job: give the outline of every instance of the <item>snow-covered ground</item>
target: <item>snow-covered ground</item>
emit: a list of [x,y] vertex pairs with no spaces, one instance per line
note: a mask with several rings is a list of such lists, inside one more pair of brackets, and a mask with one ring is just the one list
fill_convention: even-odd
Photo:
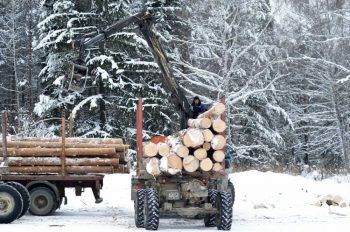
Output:
[[[234,215],[232,231],[263,231],[274,232],[291,231],[295,232],[308,231],[350,231],[350,177],[339,177],[317,182],[311,178],[268,172],[249,171],[231,174],[231,179],[234,183],[236,188],[236,201],[234,207]],[[0,225],[1,231],[9,232],[14,231],[38,232],[43,231],[105,231],[142,231],[142,229],[136,229],[133,220],[133,205],[130,199],[130,175],[110,175],[105,178],[103,193],[104,202],[98,205],[94,204],[94,200],[90,190],[84,193],[82,197],[75,197],[72,190],[68,191],[68,205],[62,207],[54,216],[44,217],[36,217],[28,215],[9,225]],[[167,219],[161,218],[159,230],[166,231],[193,231],[197,230],[216,231],[216,228],[205,228],[201,220]],[[318,207],[313,205],[321,198],[328,194],[341,196],[347,202],[348,206],[343,208],[325,205]]]

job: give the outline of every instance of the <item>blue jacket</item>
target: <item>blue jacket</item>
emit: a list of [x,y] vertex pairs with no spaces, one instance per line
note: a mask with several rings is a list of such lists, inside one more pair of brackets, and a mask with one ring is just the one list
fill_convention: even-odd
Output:
[[192,105],[193,114],[193,118],[197,118],[199,114],[200,114],[206,111],[206,107],[202,104],[201,103],[197,105],[192,104],[194,105]]

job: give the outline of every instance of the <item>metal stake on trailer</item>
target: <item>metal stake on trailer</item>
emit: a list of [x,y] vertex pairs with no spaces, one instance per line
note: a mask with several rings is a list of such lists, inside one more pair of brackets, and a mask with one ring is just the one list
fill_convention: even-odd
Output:
[[143,110],[142,97],[139,97],[139,98],[136,111],[136,126],[137,152],[137,176],[141,175],[140,174],[140,170],[142,169],[142,158],[143,146],[142,142],[143,138]]
[[3,162],[0,163],[0,173],[4,173],[8,172],[8,165],[7,148],[7,113],[5,110],[3,113],[3,119],[2,136],[2,150]]

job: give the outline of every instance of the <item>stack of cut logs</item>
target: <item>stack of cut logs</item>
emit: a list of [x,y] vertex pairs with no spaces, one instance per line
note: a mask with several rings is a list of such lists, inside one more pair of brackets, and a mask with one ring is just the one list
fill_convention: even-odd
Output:
[[[129,146],[123,144],[122,139],[109,139],[87,138],[65,138],[63,145],[60,138],[9,138],[7,142],[7,159],[10,173],[27,173],[36,174],[45,173],[60,174],[64,173],[69,174],[107,173],[122,173],[129,172],[125,155]],[[0,156],[0,162],[5,161]]]
[[156,144],[151,142],[145,142],[143,146],[143,155],[144,157],[143,164],[149,174],[156,176],[165,173],[173,175],[184,172],[191,173],[198,171],[205,172],[218,172],[224,170],[224,163],[225,155],[224,148],[226,144],[226,138],[222,135],[226,128],[226,123],[219,118],[225,112],[225,106],[221,103],[216,103],[207,111],[199,115],[197,119],[188,119],[188,129],[183,130],[174,135],[168,136],[164,142],[160,142]]

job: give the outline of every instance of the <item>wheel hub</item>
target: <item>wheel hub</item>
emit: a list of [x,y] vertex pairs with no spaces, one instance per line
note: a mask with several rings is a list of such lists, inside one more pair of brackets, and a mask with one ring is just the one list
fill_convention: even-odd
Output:
[[0,215],[5,216],[11,213],[14,209],[14,204],[15,206],[14,199],[10,194],[6,193],[0,193]]
[[46,207],[48,203],[48,201],[46,197],[42,196],[38,196],[35,200],[36,201],[34,201],[37,207],[41,209]]

